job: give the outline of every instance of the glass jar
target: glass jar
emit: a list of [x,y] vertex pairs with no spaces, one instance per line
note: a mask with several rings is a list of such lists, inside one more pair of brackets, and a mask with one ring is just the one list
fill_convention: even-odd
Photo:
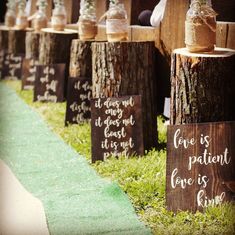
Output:
[[107,39],[109,42],[124,41],[128,39],[128,29],[127,14],[123,4],[117,3],[118,4],[110,3],[109,9],[106,16],[106,29]]
[[78,23],[78,26],[79,36],[81,40],[87,40],[94,39],[97,33],[96,14],[95,0],[82,0],[80,4],[80,15]]
[[14,27],[16,22],[16,16],[15,16],[16,14],[14,10],[10,9],[8,9],[5,15],[5,25],[8,27]]
[[213,52],[216,42],[216,12],[212,9],[209,1],[203,0],[192,0],[190,7],[186,15],[185,28],[185,40],[186,48],[191,52]]
[[24,30],[29,26],[28,19],[27,15],[24,10],[19,10],[18,15],[17,13],[16,24],[16,28],[20,30]]
[[35,17],[33,21],[33,27],[36,32],[40,31],[42,28],[46,28],[47,26],[48,21],[47,18],[46,13],[46,9],[39,9],[37,12]]
[[53,10],[52,16],[51,19],[51,25],[53,29],[59,31],[63,31],[66,25],[67,21],[67,16],[66,11],[64,6],[58,6],[60,7],[55,7]]

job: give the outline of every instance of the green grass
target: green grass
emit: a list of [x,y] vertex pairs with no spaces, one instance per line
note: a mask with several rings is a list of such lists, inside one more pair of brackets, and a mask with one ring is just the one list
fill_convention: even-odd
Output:
[[[203,234],[207,235],[216,234],[224,234],[228,235],[235,234],[235,204],[226,204],[216,207],[210,207],[203,213],[198,212],[195,214],[188,212],[180,212],[176,214],[166,210],[165,201],[166,149],[149,151],[144,157],[132,157],[128,159],[124,157],[118,159],[114,158],[110,158],[105,162],[98,162],[92,165],[99,174],[112,180],[117,182],[129,196],[141,220],[151,227],[154,234],[164,234],[168,235],[185,234]],[[6,83],[11,87],[16,90],[20,97],[34,109],[41,114],[42,118],[46,121],[51,129],[60,136],[64,141],[70,145],[81,154],[85,156],[88,161],[91,162],[91,149],[90,126],[88,123],[81,125],[73,125],[66,127],[64,126],[65,108],[65,103],[33,103],[32,100],[33,95],[32,91],[20,91],[20,82],[11,82]],[[159,131],[159,139],[162,145],[166,144],[166,128],[161,117],[158,117]]]

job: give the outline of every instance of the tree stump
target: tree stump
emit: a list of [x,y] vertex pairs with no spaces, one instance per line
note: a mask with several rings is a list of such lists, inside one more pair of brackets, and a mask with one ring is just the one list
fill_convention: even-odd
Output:
[[65,64],[65,70],[64,75],[65,73],[64,88],[64,96],[66,99],[67,93],[66,95],[67,80],[69,73],[70,51],[72,40],[78,38],[78,34],[77,31],[64,29],[66,30],[62,31],[56,31],[50,28],[45,28],[41,30],[40,40],[39,59],[39,65],[43,65],[47,66],[48,65]]
[[71,50],[70,60],[69,75],[71,77],[91,77],[92,73],[92,56],[91,45],[92,41],[83,41],[76,39],[72,41]]
[[51,29],[47,28],[46,29],[42,29],[40,43],[39,60],[39,64],[44,65],[55,64],[60,63],[64,63],[68,66],[69,66],[70,54],[70,49],[72,40],[77,38],[79,34],[75,31],[71,30],[59,31],[55,31]]
[[183,48],[174,50],[172,55],[171,76],[171,112],[170,123],[173,125],[188,123],[215,122],[220,121],[228,121],[235,120],[235,108],[234,104],[235,96],[235,73],[234,69],[235,65],[235,51],[230,49],[218,48],[212,53],[206,54],[189,53],[186,48]]
[[129,95],[142,95],[142,106],[144,134],[144,149],[148,150],[157,145],[157,131],[156,110],[155,87],[154,83],[155,75],[154,69],[155,65],[155,58],[154,60],[155,51],[154,42],[96,42],[92,44],[92,92],[93,98],[110,97],[115,97]]
[[39,54],[40,38],[40,33],[33,31],[31,32],[27,32],[26,35],[25,43],[26,57],[28,59],[37,59],[39,58]]
[[5,26],[0,26],[0,51],[5,51],[5,53],[8,49],[8,40],[9,28]]
[[8,41],[8,52],[13,54],[14,55],[21,54],[25,54],[25,46],[26,30],[11,29],[9,30]]
[[75,124],[90,120],[91,115],[90,108],[91,89],[92,77],[91,79],[92,73],[92,56],[91,45],[92,41],[82,41],[78,39],[72,40],[70,60],[69,75],[67,90],[67,103],[65,121],[66,126],[69,123]]

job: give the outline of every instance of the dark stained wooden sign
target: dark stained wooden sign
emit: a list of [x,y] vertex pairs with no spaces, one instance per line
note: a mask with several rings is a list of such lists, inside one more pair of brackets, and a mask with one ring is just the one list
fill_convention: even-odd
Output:
[[36,66],[38,65],[38,61],[34,59],[25,59],[23,60],[22,69],[22,90],[30,90],[34,89],[34,85],[36,76]]
[[106,160],[109,156],[131,155],[138,154],[136,155],[143,155],[144,150],[143,145],[142,111],[141,96],[123,96],[125,97],[113,98],[99,98],[91,100],[91,125],[92,147],[92,162],[99,160]]
[[22,64],[24,56],[23,54],[15,55],[14,55],[11,53],[5,53],[4,56],[4,58],[2,66],[2,77],[5,79],[17,80],[21,79],[22,73]]
[[10,54],[6,52],[3,52],[3,59],[2,68],[1,75],[2,79],[4,79],[8,77],[9,75],[9,70],[10,58]]
[[209,206],[215,206],[227,201],[235,200],[235,122],[222,122],[220,123],[211,123],[193,124],[169,126],[168,128],[167,141],[167,166],[166,189],[166,201],[168,209],[175,212],[179,210],[189,210],[194,212],[197,210],[202,211]]
[[22,76],[22,64],[24,57],[24,55],[22,54],[16,55],[10,54],[9,72],[9,76],[11,79],[20,80]]
[[55,64],[51,65],[40,65],[36,66],[35,82],[34,93],[34,101],[45,102],[63,102],[64,100],[64,94],[65,72],[65,64]]
[[4,79],[18,80],[21,79],[22,75],[22,64],[24,56],[23,54],[15,55],[14,55],[11,53],[3,53],[3,59],[1,73],[1,77]]
[[90,102],[92,95],[92,80],[91,78],[75,77],[70,77],[68,78],[67,101],[66,114],[65,118],[65,122],[66,126],[69,122],[71,124],[75,124],[90,120],[91,116],[91,111]]

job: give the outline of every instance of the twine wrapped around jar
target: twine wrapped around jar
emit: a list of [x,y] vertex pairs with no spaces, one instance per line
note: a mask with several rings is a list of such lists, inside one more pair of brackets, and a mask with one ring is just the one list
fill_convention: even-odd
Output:
[[46,28],[47,26],[47,22],[48,24],[47,18],[45,14],[42,14],[38,13],[35,17],[33,23],[34,30],[37,32],[41,30],[42,28]]
[[98,30],[97,27],[96,21],[94,21],[87,19],[80,19],[78,23],[79,25],[78,30],[79,28],[79,36],[81,40],[85,40],[94,39],[96,35]]
[[66,17],[66,13],[64,7],[62,8],[54,9],[53,14],[51,18],[51,24],[53,29],[57,31],[63,31],[66,25],[67,21]]
[[115,5],[110,5],[110,7],[107,13],[106,14],[107,19],[106,20],[106,29],[107,39],[109,42],[124,41],[128,39],[128,27],[127,14],[124,8],[124,5],[122,4],[116,4],[118,5],[113,4]]
[[16,19],[16,28],[20,30],[23,30],[27,28],[29,24],[28,21],[27,15],[24,13],[20,14],[22,13],[18,14],[17,18]]
[[34,15],[32,17],[33,21],[32,22],[33,27],[36,32],[39,32],[42,28],[46,28],[47,26],[48,21],[46,13],[46,9],[47,5],[48,5],[46,0],[37,0],[37,4],[38,9]]
[[15,12],[14,11],[10,11],[8,10],[5,16],[5,25],[8,27],[14,27],[16,22]]
[[124,41],[128,39],[128,26],[127,19],[107,19],[106,22],[106,29],[107,37],[109,42],[120,41]]
[[79,38],[82,40],[89,40],[94,39],[98,31],[98,30],[96,22],[96,1],[94,0],[81,0],[80,3],[80,14],[79,18],[78,25]]
[[16,19],[16,24],[15,28],[20,30],[24,30],[29,26],[28,17],[25,10],[26,8],[26,0],[19,0],[18,3],[18,13]]
[[187,14],[185,24],[185,42],[187,49],[191,52],[210,52],[214,50],[214,47],[216,43],[216,23],[215,16],[217,15],[213,9],[210,6],[206,5],[201,5],[200,1],[193,1]]

